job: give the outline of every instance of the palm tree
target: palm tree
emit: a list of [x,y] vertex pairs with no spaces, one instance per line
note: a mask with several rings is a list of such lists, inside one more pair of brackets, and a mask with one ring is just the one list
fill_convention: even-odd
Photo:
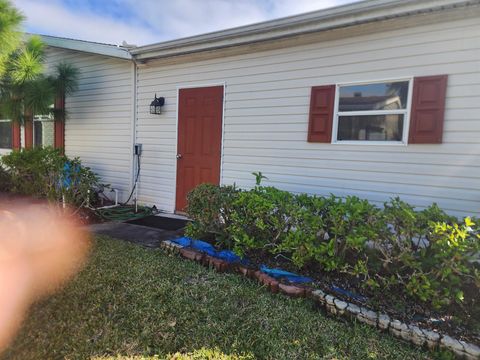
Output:
[[78,89],[78,77],[79,73],[78,69],[67,63],[62,62],[56,65],[55,69],[53,74],[47,78],[55,99],[55,105],[53,109],[55,117],[58,121],[64,121],[66,117],[65,104],[65,100],[66,96],[70,95]]
[[1,118],[12,119],[13,133],[19,140],[20,134],[20,123],[25,126],[26,139],[25,143],[27,147],[33,145],[33,114],[39,114],[44,115],[52,113],[62,128],[66,116],[65,109],[65,97],[75,91],[77,86],[78,70],[70,65],[61,63],[56,66],[52,74],[48,76],[44,75],[44,62],[45,58],[44,45],[39,36],[30,36],[22,42],[20,28],[23,16],[16,8],[12,6],[9,0],[0,0],[0,110]]
[[[23,117],[27,109],[34,109],[39,111],[46,110],[45,106],[50,100],[46,95],[51,93],[50,85],[43,76],[44,46],[39,37],[31,37],[20,47],[10,54],[5,64],[5,70],[0,81],[0,101],[2,114],[15,121],[23,122]],[[42,91],[38,90],[46,89]]]
[[78,70],[69,64],[61,63],[56,66],[52,74],[48,76],[44,76],[44,45],[39,37],[33,36],[23,43],[25,44],[10,55],[6,63],[4,75],[0,78],[0,112],[4,117],[12,120],[16,126],[22,123],[25,127],[26,139],[25,143],[26,147],[31,147],[33,140],[33,114],[39,114],[45,115],[52,113],[57,121],[63,122],[66,116],[65,109],[65,97],[77,89]]

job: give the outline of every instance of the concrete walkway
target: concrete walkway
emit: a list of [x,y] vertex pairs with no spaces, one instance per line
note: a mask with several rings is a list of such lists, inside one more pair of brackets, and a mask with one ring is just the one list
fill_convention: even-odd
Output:
[[149,248],[158,248],[163,240],[169,240],[183,235],[183,229],[172,231],[163,230],[155,228],[132,224],[117,222],[108,222],[105,223],[90,225],[89,228],[94,234],[105,235],[111,237],[131,242]]

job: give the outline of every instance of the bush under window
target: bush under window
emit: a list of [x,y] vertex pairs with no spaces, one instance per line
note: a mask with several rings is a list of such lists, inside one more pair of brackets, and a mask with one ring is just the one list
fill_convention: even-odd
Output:
[[435,204],[421,211],[416,211],[413,207],[397,198],[389,200],[380,208],[354,196],[346,198],[297,195],[271,187],[257,186],[250,190],[240,190],[229,187],[210,185],[201,185],[189,194],[188,214],[193,221],[187,228],[187,235],[214,239],[219,247],[233,248],[237,253],[246,255],[260,252],[289,257],[296,266],[301,268],[313,265],[326,272],[336,272],[348,275],[363,287],[367,293],[379,295],[389,289],[439,309],[454,303],[478,307],[477,300],[480,288],[480,266],[475,260],[480,251],[480,222],[469,218],[460,221],[444,212]]

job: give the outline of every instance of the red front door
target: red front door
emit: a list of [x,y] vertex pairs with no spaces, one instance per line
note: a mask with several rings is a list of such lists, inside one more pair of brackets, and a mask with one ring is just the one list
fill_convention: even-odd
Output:
[[223,90],[223,86],[179,89],[178,130],[177,163],[176,198],[176,211],[183,212],[187,203],[186,199],[188,192],[198,185],[204,183],[219,184],[220,180],[221,147],[222,133]]

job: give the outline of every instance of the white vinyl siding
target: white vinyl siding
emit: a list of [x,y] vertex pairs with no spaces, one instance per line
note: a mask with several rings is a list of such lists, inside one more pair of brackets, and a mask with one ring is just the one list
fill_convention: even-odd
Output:
[[80,157],[83,163],[88,166],[101,177],[102,182],[120,190],[121,201],[126,200],[131,189],[131,185],[133,102],[133,76],[132,63],[127,60],[122,60],[63,49],[47,48],[47,65],[48,71],[52,71],[55,64],[63,61],[71,64],[79,69],[79,88],[71,97],[66,98],[66,105],[67,117],[65,129],[65,147],[66,155],[73,157]]
[[[136,142],[144,144],[139,191],[140,201],[173,212],[175,203],[177,87],[225,83],[224,133],[221,182],[247,188],[254,186],[253,171],[260,171],[269,178],[263,183],[294,192],[326,195],[333,193],[340,196],[355,195],[366,198],[379,205],[390,197],[397,195],[413,205],[423,207],[435,202],[450,213],[480,215],[480,24],[477,19],[466,19],[353,37],[288,48],[172,65],[148,64],[137,67],[137,111]],[[307,142],[308,116],[311,86],[368,81],[378,79],[399,79],[448,73],[448,81],[443,144],[395,146],[366,146]],[[155,94],[166,98],[162,115],[149,115],[149,105]]]

